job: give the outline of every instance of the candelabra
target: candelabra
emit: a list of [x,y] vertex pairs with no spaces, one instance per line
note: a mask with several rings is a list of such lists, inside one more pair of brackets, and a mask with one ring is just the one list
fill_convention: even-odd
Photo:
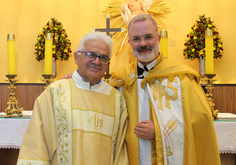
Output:
[[47,88],[53,81],[52,77],[53,79],[53,75],[51,74],[43,74],[42,76],[45,78],[41,80],[44,82],[45,82],[46,86],[45,84],[44,88]]
[[205,74],[205,76],[206,76],[204,80],[207,85],[205,89],[206,89],[206,96],[210,105],[211,110],[212,114],[212,118],[215,119],[219,118],[217,117],[219,113],[219,111],[214,109],[215,104],[214,103],[212,96],[213,96],[212,93],[213,88],[214,88],[212,84],[213,84],[214,80],[215,81],[217,80],[212,78],[214,78],[216,74]]
[[23,106],[22,108],[18,108],[17,103],[18,105],[18,102],[15,96],[15,91],[16,87],[14,85],[17,80],[14,78],[18,75],[6,75],[7,79],[5,80],[10,83],[10,86],[8,87],[10,90],[10,94],[9,94],[10,96],[8,100],[10,100],[6,103],[8,104],[8,108],[5,109],[5,117],[12,117],[13,114],[17,114],[19,116],[23,116]]

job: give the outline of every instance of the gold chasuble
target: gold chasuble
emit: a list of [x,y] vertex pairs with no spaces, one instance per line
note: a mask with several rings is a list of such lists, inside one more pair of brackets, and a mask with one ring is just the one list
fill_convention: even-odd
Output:
[[84,82],[78,78],[75,78],[74,73],[72,79],[56,81],[52,84],[36,99],[31,119],[26,131],[20,151],[18,161],[18,165],[103,165],[112,165],[114,164],[125,165],[129,163],[127,153],[125,138],[127,127],[127,110],[124,97],[119,91],[102,81],[100,84],[90,87],[88,83]]
[[151,140],[151,147],[150,151],[151,157],[151,165],[220,165],[218,146],[213,121],[208,101],[203,90],[199,84],[200,79],[199,75],[188,66],[170,60],[161,55],[159,55],[156,61],[155,67],[151,70],[149,72],[143,80],[141,80],[141,88],[138,88],[138,83],[140,82],[137,78],[137,61],[121,68],[112,73],[112,80],[111,85],[115,87],[123,87],[123,93],[125,96],[129,117],[129,123],[126,138],[129,160],[131,165],[139,165],[139,140],[134,132],[134,128],[139,121],[139,101],[138,90],[147,90],[147,83],[149,83],[152,95],[148,95],[153,98],[157,110],[155,110],[151,101],[149,103],[150,120],[154,121],[155,129],[155,140]]

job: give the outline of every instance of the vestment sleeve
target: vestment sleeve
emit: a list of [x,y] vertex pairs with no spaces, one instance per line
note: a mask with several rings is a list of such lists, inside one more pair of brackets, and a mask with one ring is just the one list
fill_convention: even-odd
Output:
[[122,94],[121,96],[120,107],[121,111],[120,120],[119,131],[118,131],[116,147],[115,152],[115,158],[114,165],[129,165],[129,163],[127,149],[125,138],[127,130],[128,122],[128,114],[126,105],[124,96]]
[[49,165],[51,160],[53,159],[57,160],[56,159],[52,157],[56,149],[56,137],[54,120],[53,105],[50,89],[49,86],[36,100],[34,105],[33,112],[32,116],[26,130],[20,150],[18,161],[18,165],[26,164],[29,163],[37,165],[38,164],[42,164]]

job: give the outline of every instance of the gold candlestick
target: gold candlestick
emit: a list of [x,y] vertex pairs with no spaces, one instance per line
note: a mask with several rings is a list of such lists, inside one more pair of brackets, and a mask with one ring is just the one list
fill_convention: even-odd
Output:
[[205,78],[206,77],[204,80],[206,83],[207,84],[206,89],[207,90],[206,94],[208,101],[209,102],[212,114],[212,116],[213,120],[218,118],[219,111],[214,109],[215,104],[214,103],[212,96],[213,96],[212,94],[212,90],[214,89],[213,85],[212,85],[214,81],[215,81],[217,80],[212,78],[214,78],[216,74],[205,74]]
[[16,87],[14,85],[17,80],[14,78],[18,75],[6,75],[7,78],[9,78],[5,80],[10,83],[10,86],[8,87],[10,90],[10,94],[9,94],[10,96],[8,100],[10,100],[6,103],[9,105],[8,108],[5,109],[5,117],[12,117],[13,114],[17,114],[19,116],[23,116],[23,107],[19,109],[17,105],[18,103],[18,102],[15,96],[15,91]]
[[53,78],[53,75],[51,74],[43,74],[42,77],[43,75],[44,79],[40,79],[44,82],[45,82],[46,85],[43,87],[46,88],[55,80],[51,79]]

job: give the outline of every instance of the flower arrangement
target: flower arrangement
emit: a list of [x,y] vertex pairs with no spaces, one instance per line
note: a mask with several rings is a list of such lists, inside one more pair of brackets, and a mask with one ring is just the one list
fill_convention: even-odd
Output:
[[196,58],[204,58],[205,56],[205,30],[208,28],[212,30],[213,34],[213,48],[214,52],[213,52],[215,60],[216,59],[220,59],[222,58],[223,50],[223,46],[222,48],[223,43],[221,38],[215,26],[211,20],[210,18],[206,18],[205,15],[201,15],[203,16],[199,16],[199,20],[196,20],[196,21],[192,27],[190,32],[187,36],[187,38],[184,43],[185,47],[183,51],[183,56],[184,54],[185,59],[189,59],[193,60]]
[[68,60],[71,56],[71,45],[70,41],[67,37],[66,31],[63,27],[62,23],[57,21],[55,18],[51,18],[51,22],[49,22],[43,27],[42,32],[40,32],[37,38],[37,43],[35,44],[35,48],[36,60],[40,61],[44,59],[45,53],[45,43],[46,33],[52,33],[53,35],[52,55],[53,58],[57,59],[61,59],[61,61],[66,60]]

